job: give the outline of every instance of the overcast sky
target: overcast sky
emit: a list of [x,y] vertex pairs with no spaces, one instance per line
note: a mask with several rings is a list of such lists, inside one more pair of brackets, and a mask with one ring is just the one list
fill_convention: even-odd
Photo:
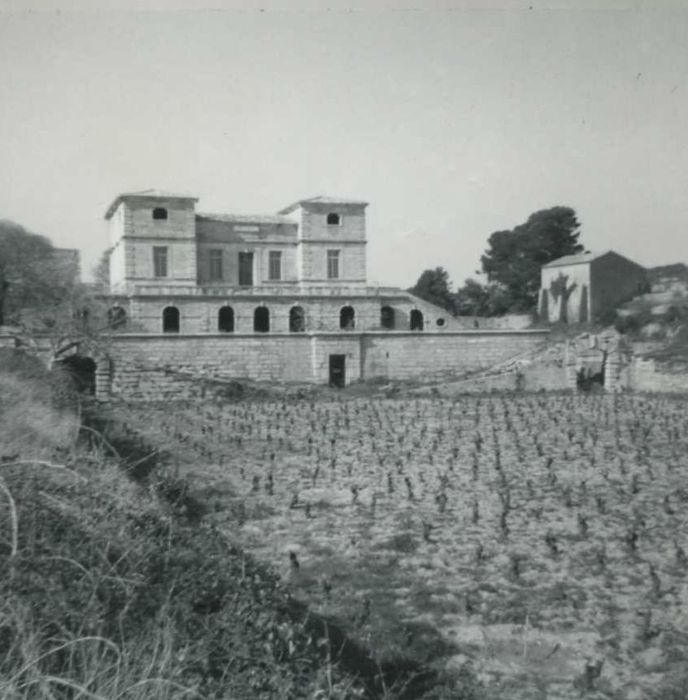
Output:
[[492,231],[515,227],[534,211],[556,205],[575,207],[582,225],[582,243],[591,250],[612,248],[648,266],[688,259],[688,9],[644,3],[568,3],[489,2],[474,10],[469,4],[417,2],[416,9],[359,3],[289,4],[290,10],[265,1],[262,12],[246,2],[213,10],[199,9],[208,2],[136,2],[137,9],[89,10],[93,2],[0,0],[0,215],[50,237],[57,246],[81,248],[84,271],[88,272],[107,245],[103,214],[117,193],[151,187],[198,195],[200,212],[272,213],[297,199],[323,194],[368,200],[369,279],[409,287],[424,268],[443,265],[456,285],[479,268],[479,258]]

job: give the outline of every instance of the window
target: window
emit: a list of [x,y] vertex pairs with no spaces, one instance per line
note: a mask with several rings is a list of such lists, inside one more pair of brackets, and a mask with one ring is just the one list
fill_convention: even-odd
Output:
[[268,276],[270,281],[281,280],[282,276],[282,255],[281,251],[269,251],[269,265]]
[[162,315],[163,333],[179,333],[180,327],[180,311],[175,307],[169,306],[164,309]]
[[289,328],[290,332],[305,332],[305,313],[303,308],[299,306],[295,306],[290,309],[289,320]]
[[153,208],[152,215],[153,220],[165,220],[168,218],[168,214],[167,209],[161,207]]
[[234,312],[232,307],[228,306],[222,306],[218,312],[218,331],[224,333],[234,332]]
[[220,249],[211,249],[209,252],[209,280],[223,280],[223,251]]
[[354,329],[355,325],[355,312],[352,306],[344,306],[340,311],[340,329],[350,330]]
[[108,320],[108,324],[111,329],[115,329],[123,327],[126,323],[126,313],[125,309],[119,306],[116,306],[109,309],[107,313]]
[[253,252],[241,252],[238,254],[239,268],[239,286],[253,286]]
[[270,328],[270,318],[269,309],[266,307],[257,307],[254,312],[254,332],[265,333],[269,332]]
[[155,246],[153,248],[153,257],[154,275],[156,278],[167,277],[168,273],[168,251],[167,247]]
[[444,327],[446,323],[446,320],[443,318],[441,317],[436,320],[436,325],[439,327]]
[[328,213],[327,216],[327,225],[340,225],[341,221],[340,215],[336,213]]
[[395,329],[395,313],[393,308],[389,306],[383,306],[381,309],[381,327],[385,329]]
[[410,312],[410,330],[417,330],[422,331],[424,326],[424,321],[422,312],[415,309]]
[[327,250],[327,279],[338,279],[340,275],[339,265],[340,251],[338,250]]

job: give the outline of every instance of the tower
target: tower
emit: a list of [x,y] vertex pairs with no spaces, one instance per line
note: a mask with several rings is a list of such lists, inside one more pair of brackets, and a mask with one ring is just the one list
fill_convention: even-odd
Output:
[[108,208],[105,217],[109,225],[110,249],[110,285],[112,293],[124,293],[133,291],[134,286],[169,287],[195,286],[197,282],[197,248],[195,230],[195,211],[196,197],[154,190],[120,194]]
[[366,286],[366,239],[365,210],[368,202],[320,196],[299,201],[280,211],[280,215],[288,215],[298,224],[297,247],[297,276],[299,282],[314,285],[341,287]]

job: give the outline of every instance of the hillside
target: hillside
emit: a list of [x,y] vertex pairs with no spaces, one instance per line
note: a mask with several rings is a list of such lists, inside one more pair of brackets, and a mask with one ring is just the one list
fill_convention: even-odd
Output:
[[[125,698],[129,699],[220,698],[364,698],[443,697],[440,681],[408,658],[376,662],[370,652],[291,597],[288,587],[274,572],[254,560],[207,521],[208,506],[176,472],[169,459],[151,447],[130,426],[94,412],[93,406],[79,403],[65,378],[47,374],[41,367],[4,351],[0,361],[0,592],[4,604],[0,632],[0,698]],[[466,691],[465,699],[479,697]]]

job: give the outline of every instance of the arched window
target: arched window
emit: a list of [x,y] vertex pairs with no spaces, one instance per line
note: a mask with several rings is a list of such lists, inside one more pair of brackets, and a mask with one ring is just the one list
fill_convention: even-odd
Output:
[[180,313],[178,308],[171,306],[164,308],[162,316],[163,333],[179,333],[180,327]]
[[383,306],[381,309],[381,324],[382,328],[387,329],[395,329],[395,313],[393,308],[389,306]]
[[303,308],[299,306],[295,306],[290,309],[289,316],[289,328],[290,332],[305,332],[305,313]]
[[152,218],[156,220],[165,220],[168,218],[168,214],[167,209],[161,207],[157,207],[153,209]]
[[340,329],[350,330],[354,329],[355,325],[355,312],[352,306],[344,306],[340,311]]
[[114,306],[108,310],[107,314],[108,322],[108,326],[112,329],[116,329],[125,326],[126,322],[126,313],[125,309],[119,306]]
[[218,312],[218,331],[224,333],[234,332],[234,312],[232,306],[222,306]]
[[410,312],[410,330],[417,330],[422,331],[424,327],[424,321],[422,311],[415,309]]
[[266,307],[257,307],[254,312],[254,332],[265,333],[269,332],[270,328],[270,318],[269,309]]
[[336,213],[328,213],[327,218],[327,225],[340,225],[341,219],[340,220],[340,215]]

